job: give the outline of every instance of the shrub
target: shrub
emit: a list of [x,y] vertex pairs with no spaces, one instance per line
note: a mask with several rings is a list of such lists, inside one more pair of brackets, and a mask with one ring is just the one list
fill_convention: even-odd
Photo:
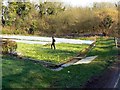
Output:
[[5,54],[12,53],[16,51],[17,47],[17,43],[14,41],[7,39],[2,39],[2,53]]

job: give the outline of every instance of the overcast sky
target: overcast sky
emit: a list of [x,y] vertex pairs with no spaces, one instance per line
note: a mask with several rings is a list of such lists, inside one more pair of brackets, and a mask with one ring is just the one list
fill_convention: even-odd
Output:
[[[30,1],[35,2],[42,1],[46,1],[59,2],[63,2],[68,5],[75,6],[84,6],[82,7],[86,6],[90,6],[95,2],[108,2],[117,3],[119,1],[120,1],[120,0],[30,0]],[[18,0],[10,0],[13,1],[20,1]],[[4,0],[7,1],[9,0]],[[26,1],[27,1],[28,0],[26,0]]]
[[95,2],[108,2],[117,3],[119,1],[120,1],[120,0],[30,0],[31,1],[37,1],[35,2],[40,1],[46,1],[59,2],[63,2],[68,5],[75,6],[90,6]]
[[95,2],[108,2],[117,3],[119,1],[120,1],[120,0],[61,0],[62,1],[70,5],[75,6],[89,6],[93,4]]

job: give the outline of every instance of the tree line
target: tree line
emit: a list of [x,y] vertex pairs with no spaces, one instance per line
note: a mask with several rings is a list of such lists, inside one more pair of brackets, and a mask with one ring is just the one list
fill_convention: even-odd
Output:
[[26,35],[30,34],[35,35],[39,35],[44,36],[42,35],[49,36],[67,36],[65,35],[72,36],[78,36],[84,34],[96,34],[103,33],[106,35],[114,35],[118,36],[117,34],[119,30],[118,25],[119,25],[118,14],[118,7],[120,7],[116,4],[110,3],[94,3],[92,7],[71,7],[66,6],[62,3],[58,2],[39,2],[39,4],[29,3],[31,2],[26,2],[22,1],[24,2],[8,2],[8,5],[6,6],[2,4],[2,24],[3,30],[2,28],[2,33],[13,34],[22,34]]

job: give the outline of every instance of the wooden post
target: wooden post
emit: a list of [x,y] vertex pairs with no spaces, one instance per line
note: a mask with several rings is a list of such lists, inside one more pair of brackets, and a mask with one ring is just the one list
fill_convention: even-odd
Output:
[[114,40],[116,48],[118,48],[117,45],[117,39],[118,38],[114,37]]

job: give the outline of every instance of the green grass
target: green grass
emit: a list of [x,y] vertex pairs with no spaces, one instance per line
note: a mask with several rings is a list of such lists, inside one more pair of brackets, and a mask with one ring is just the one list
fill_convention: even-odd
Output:
[[[53,75],[54,73],[53,72],[45,68],[38,64],[33,63],[29,61],[22,61],[18,59],[12,58],[14,57],[7,56],[3,56],[3,65],[2,69],[3,77],[2,75],[3,80],[2,82],[3,88],[14,88],[12,87],[17,88],[39,88],[37,87],[42,88],[49,87],[52,79],[54,78]],[[52,72],[52,74],[50,73]]]
[[[104,67],[103,68],[104,63],[92,63],[88,65],[77,65],[68,67],[58,72],[55,72],[50,70],[46,68],[45,68],[39,64],[36,64],[30,61],[23,61],[18,59],[14,59],[13,57],[8,56],[4,56],[3,59],[3,65],[2,69],[3,73],[2,78],[2,87],[5,88],[48,88],[52,87],[62,88],[60,87],[64,88],[69,87],[67,88],[74,87],[82,87],[87,80],[92,76],[97,74],[100,73],[101,69],[102,71]],[[67,72],[70,71],[70,73]]]
[[[97,39],[96,46],[89,52],[87,56],[91,56],[98,55],[98,56],[95,60],[88,64],[84,64],[72,66],[66,68],[62,71],[61,72],[60,76],[61,78],[59,78],[55,84],[55,85],[59,87],[59,86],[68,87],[83,87],[86,82],[92,77],[102,75],[103,70],[104,71],[111,65],[116,61],[117,61],[117,57],[118,51],[115,47],[114,41],[113,38],[104,38],[102,37]],[[70,71],[70,73],[68,74],[62,74],[68,71]],[[63,77],[69,77],[67,78],[62,78]]]
[[99,38],[96,43],[96,45],[94,49],[92,49],[92,51],[88,53],[87,57],[88,56],[92,56],[96,55],[100,56],[96,59],[96,61],[100,61],[105,62],[109,65],[110,63],[114,62],[116,57],[118,53],[118,49],[115,48],[115,46],[114,39],[112,38]]
[[58,64],[61,63],[65,62],[65,61],[79,53],[80,51],[86,47],[88,47],[88,45],[83,44],[85,45],[70,44],[66,44],[62,43],[60,44],[56,44],[56,50],[54,50],[50,49],[50,45],[45,46],[36,44],[28,44],[18,43],[18,47],[17,51],[22,53],[24,56],[34,58],[34,59],[47,61]]
[[[98,55],[98,59],[97,57],[95,60],[88,64],[83,64],[71,66],[67,67],[60,71],[56,72],[50,70],[44,67],[39,64],[36,64],[30,61],[24,61],[8,56],[3,56],[3,69],[2,67],[3,75],[2,74],[3,82],[3,88],[41,88],[48,88],[52,87],[65,88],[78,88],[83,87],[86,82],[92,77],[101,75],[104,70],[116,60],[117,49],[114,48],[114,44],[113,39],[109,38],[110,39],[100,38],[97,40],[96,47],[87,55],[89,56],[94,55]],[[67,72],[70,71],[70,73]]]

